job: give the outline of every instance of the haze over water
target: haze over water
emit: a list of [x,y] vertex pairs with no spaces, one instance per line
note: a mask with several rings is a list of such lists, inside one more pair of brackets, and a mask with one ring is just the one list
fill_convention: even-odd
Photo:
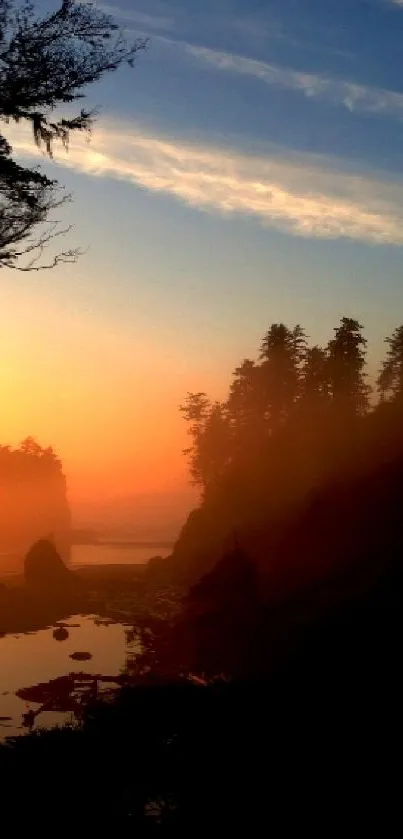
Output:
[[144,564],[152,557],[156,555],[163,557],[167,557],[171,553],[171,549],[165,545],[159,546],[155,544],[150,547],[140,547],[136,546],[120,547],[114,547],[106,545],[73,545],[71,551],[71,568],[89,565],[130,564]]

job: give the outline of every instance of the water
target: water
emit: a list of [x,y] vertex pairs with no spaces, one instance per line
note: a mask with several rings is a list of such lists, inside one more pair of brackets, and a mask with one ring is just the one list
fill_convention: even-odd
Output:
[[149,547],[130,545],[119,546],[99,545],[73,545],[71,551],[71,567],[90,565],[129,564],[144,564],[152,557],[156,555],[166,557],[172,552],[172,548],[155,546]]
[[[129,643],[126,636],[128,628],[118,624],[100,622],[95,616],[73,616],[65,623],[69,636],[65,641],[57,641],[53,636],[54,627],[33,633],[6,636],[0,639],[0,739],[27,731],[22,725],[23,714],[31,709],[35,711],[41,707],[40,703],[28,702],[16,696],[17,690],[34,686],[71,673],[101,674],[105,676],[118,676],[125,667],[128,656],[132,658],[141,649],[136,642]],[[47,727],[71,720],[71,714],[54,711],[44,711],[35,719],[35,725]],[[93,657],[87,661],[74,661],[68,656],[77,651],[89,651]]]

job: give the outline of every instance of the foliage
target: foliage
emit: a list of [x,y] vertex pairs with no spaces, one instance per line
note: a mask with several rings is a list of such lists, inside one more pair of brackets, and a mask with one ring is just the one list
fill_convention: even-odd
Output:
[[224,407],[220,402],[210,403],[204,393],[189,394],[184,404],[180,409],[190,426],[190,434],[192,438],[192,446],[183,453],[190,455],[190,468],[192,480],[195,485],[200,484],[207,486],[213,478],[224,471],[227,461],[228,421]]
[[301,403],[311,405],[317,407],[326,403],[330,398],[330,386],[327,351],[318,346],[314,346],[306,350],[300,385]]
[[[147,44],[140,38],[132,44],[127,44],[113,19],[91,3],[61,0],[58,10],[37,17],[33,3],[28,0],[19,5],[18,0],[0,0],[0,118],[3,122],[28,123],[32,128],[34,142],[51,157],[54,141],[61,141],[66,148],[72,133],[90,130],[95,113],[84,109],[71,115],[65,113],[54,115],[57,108],[69,106],[84,98],[87,86],[100,79],[105,73],[117,70],[125,62],[132,65],[137,55]],[[66,200],[55,182],[36,169],[25,168],[14,161],[11,147],[0,133],[0,266],[25,270],[37,270],[42,267],[52,267],[59,262],[75,261],[78,250],[68,250],[56,255],[46,264],[40,262],[44,248],[66,231],[59,228],[57,222],[49,223],[50,214]]]
[[275,445],[276,451],[289,432],[296,440],[297,428],[303,433],[304,418],[323,424],[325,414],[330,422],[343,423],[365,414],[368,408],[368,388],[365,382],[365,356],[366,342],[361,333],[362,328],[356,320],[343,318],[333,338],[325,349],[316,346],[308,348],[305,333],[299,325],[289,328],[283,324],[273,324],[264,336],[257,361],[245,359],[235,370],[227,398],[223,403],[211,403],[205,393],[189,394],[181,410],[188,423],[192,444],[185,452],[189,455],[192,480],[206,491],[232,469],[245,467],[257,461],[263,462],[268,455],[272,465],[267,464],[268,469],[273,467]]
[[63,556],[68,556],[71,524],[66,485],[61,462],[51,447],[42,448],[33,438],[26,438],[19,447],[14,449],[8,446],[0,446],[0,540],[1,550],[19,554],[23,554],[36,539],[46,537],[52,533]]
[[328,345],[328,366],[331,397],[334,405],[345,415],[356,416],[366,412],[368,400],[368,389],[365,383],[364,376],[366,341],[361,333],[363,328],[358,321],[347,317],[343,317],[339,326],[335,331],[335,336]]
[[188,450],[193,481],[202,488],[202,504],[187,521],[175,546],[173,557],[177,577],[191,583],[214,567],[236,533],[261,567],[270,566],[279,529],[309,504],[324,487],[348,480],[403,453],[401,433],[403,399],[403,327],[398,327],[387,340],[389,351],[378,378],[379,404],[366,382],[366,342],[362,327],[356,319],[343,317],[326,347],[308,346],[303,328],[274,324],[265,334],[257,360],[246,359],[235,369],[226,398],[220,404],[214,436],[208,423],[214,403],[204,394],[189,394],[183,413],[190,426],[191,444]]
[[[158,826],[194,833],[216,829],[219,834],[257,834],[261,831],[295,833],[305,828],[321,835],[325,825],[365,824],[369,795],[378,805],[382,828],[392,834],[400,809],[400,790],[396,776],[399,748],[397,733],[399,725],[398,675],[386,680],[377,643],[370,661],[359,656],[358,631],[350,653],[346,629],[341,626],[346,657],[344,667],[331,650],[330,633],[318,639],[319,649],[289,662],[286,672],[277,672],[275,679],[226,682],[221,679],[205,685],[179,679],[169,683],[144,683],[133,689],[124,689],[114,703],[97,704],[88,709],[81,725],[39,731],[14,739],[0,749],[3,811],[16,829],[39,824],[52,829],[63,820],[64,828],[105,832],[105,827],[134,834]],[[396,637],[392,650],[399,648]]]
[[382,400],[388,399],[388,400],[401,403],[403,399],[403,326],[399,326],[386,341],[388,348],[387,357],[383,364],[378,380],[378,386]]
[[299,395],[300,369],[305,349],[305,334],[299,325],[290,330],[283,324],[273,324],[263,339],[260,354],[260,371],[263,417],[269,423],[269,432],[271,433],[283,422],[287,419]]

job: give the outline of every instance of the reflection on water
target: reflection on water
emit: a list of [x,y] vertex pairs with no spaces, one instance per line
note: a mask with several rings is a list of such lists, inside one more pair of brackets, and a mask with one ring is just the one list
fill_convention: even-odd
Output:
[[[0,739],[26,731],[23,722],[24,714],[30,716],[30,711],[39,711],[42,703],[16,697],[16,692],[66,676],[71,673],[85,673],[89,675],[118,676],[125,667],[127,659],[131,659],[140,649],[133,635],[122,625],[103,621],[94,616],[74,616],[62,626],[69,634],[57,632],[57,627],[22,635],[8,635],[0,639]],[[41,726],[56,725],[71,719],[71,712],[61,711],[51,711],[44,709],[34,722]],[[92,657],[84,661],[71,658],[77,652],[89,652]]]

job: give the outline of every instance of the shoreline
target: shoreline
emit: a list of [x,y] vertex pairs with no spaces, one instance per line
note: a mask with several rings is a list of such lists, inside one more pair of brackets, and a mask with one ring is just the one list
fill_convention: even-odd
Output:
[[[143,563],[105,563],[81,565],[69,565],[69,570],[78,575],[86,577],[99,576],[99,577],[114,576],[121,578],[127,576],[140,576],[147,568],[148,560]],[[12,583],[11,587],[13,588],[17,585],[24,585],[24,574],[20,569],[0,574],[0,584],[6,585]]]
[[12,633],[20,634],[45,628],[74,613],[90,614],[95,612],[106,616],[109,612],[115,617],[119,612],[123,613],[120,602],[121,591],[130,591],[130,612],[137,613],[139,606],[139,600],[137,588],[144,576],[147,565],[131,564],[115,565],[82,566],[72,572],[81,584],[75,595],[64,597],[59,594],[55,596],[50,592],[34,592],[25,585],[25,577],[21,574],[0,578],[0,637]]
[[152,551],[160,549],[167,550],[172,550],[175,544],[175,541],[160,541],[155,542],[139,541],[126,539],[104,540],[100,539],[98,540],[78,541],[74,541],[71,543],[71,547],[110,547],[123,549],[128,548],[149,549]]

